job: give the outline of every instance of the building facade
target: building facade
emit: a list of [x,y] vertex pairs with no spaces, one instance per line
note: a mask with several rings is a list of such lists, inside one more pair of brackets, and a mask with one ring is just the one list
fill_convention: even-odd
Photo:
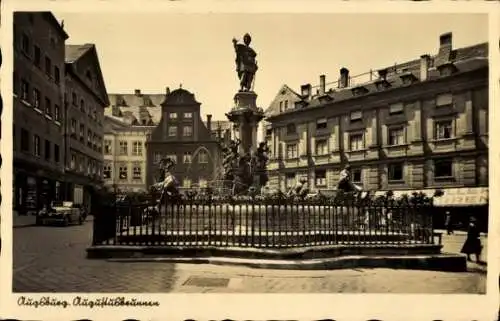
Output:
[[49,199],[62,197],[64,177],[64,114],[63,107],[65,52],[65,42],[68,36],[54,16],[47,12],[15,12],[13,30],[14,38],[13,107],[13,165],[14,169],[13,182],[13,207],[19,211],[26,212],[35,211]]
[[212,131],[212,115],[207,115],[206,126],[202,120],[200,114],[200,103],[196,101],[194,94],[184,89],[180,88],[171,92],[167,91],[166,99],[161,105],[161,119],[157,127],[152,131],[151,138],[146,142],[147,158],[147,185],[149,186],[155,182],[159,173],[159,161],[163,158],[171,158],[176,164],[173,173],[179,180],[183,188],[187,188],[195,186],[204,187],[211,181],[218,179],[221,174],[220,157],[221,150],[219,140]]
[[102,185],[103,161],[103,153],[102,149],[103,137],[104,108],[109,105],[108,97],[101,70],[95,45],[90,44],[82,45],[66,45],[65,52],[65,99],[64,104],[66,113],[65,118],[66,133],[65,137],[66,191],[65,199],[81,203],[90,204],[91,189]]
[[434,55],[424,55],[418,59],[379,70],[375,77],[370,73],[371,80],[361,82],[350,76],[346,68],[341,69],[340,78],[328,89],[325,76],[321,76],[317,94],[312,94],[313,88],[309,84],[302,86],[300,98],[293,107],[268,117],[265,135],[271,150],[271,158],[269,163],[270,187],[284,189],[291,187],[299,176],[307,177],[311,190],[332,190],[336,188],[340,170],[348,163],[352,166],[353,181],[367,190],[379,191],[390,190],[418,190],[434,188],[454,188],[488,186],[488,44],[483,44],[457,49],[452,49],[452,34],[441,35],[438,53]]
[[165,100],[166,94],[144,94],[137,88],[133,94],[109,94],[110,105],[105,109],[104,150],[104,166],[103,175],[105,186],[110,190],[117,192],[147,192],[147,161],[146,142],[152,131],[159,124],[161,117],[161,103]]

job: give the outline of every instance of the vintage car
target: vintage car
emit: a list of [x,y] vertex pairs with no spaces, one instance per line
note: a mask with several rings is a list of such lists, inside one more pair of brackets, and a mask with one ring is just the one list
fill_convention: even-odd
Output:
[[44,208],[37,213],[36,222],[37,225],[42,225],[52,223],[58,223],[66,226],[70,224],[82,224],[85,220],[86,216],[84,208],[79,204],[74,204],[73,202],[65,201],[61,201],[57,202],[52,202],[50,208]]

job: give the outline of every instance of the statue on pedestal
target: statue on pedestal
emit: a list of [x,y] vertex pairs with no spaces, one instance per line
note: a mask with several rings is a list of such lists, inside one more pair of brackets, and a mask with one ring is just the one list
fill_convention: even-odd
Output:
[[245,92],[251,91],[254,78],[256,72],[258,68],[256,60],[257,53],[249,46],[251,42],[251,37],[248,33],[244,35],[243,40],[244,44],[238,44],[237,40],[233,38],[233,43],[236,54],[236,69],[240,83],[240,91]]

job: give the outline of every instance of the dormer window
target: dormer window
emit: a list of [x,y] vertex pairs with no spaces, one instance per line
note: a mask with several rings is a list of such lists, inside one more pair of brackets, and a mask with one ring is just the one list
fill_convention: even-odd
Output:
[[447,62],[437,67],[438,70],[440,74],[440,76],[444,77],[449,76],[453,74],[457,71],[458,71],[457,67],[451,62]]
[[359,86],[352,89],[352,92],[354,96],[358,96],[363,95],[368,93],[369,91],[366,87],[362,86]]
[[353,122],[357,122],[362,121],[362,111],[352,111],[350,115],[350,119],[351,123]]
[[418,80],[416,76],[412,73],[410,72],[406,72],[400,76],[401,79],[403,83],[403,85],[410,85],[414,83]]

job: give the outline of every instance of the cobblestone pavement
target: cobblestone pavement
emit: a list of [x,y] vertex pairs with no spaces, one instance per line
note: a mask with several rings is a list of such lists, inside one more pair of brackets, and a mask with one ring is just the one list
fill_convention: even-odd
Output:
[[[470,263],[471,272],[459,273],[381,269],[354,269],[323,271],[300,271],[266,270],[237,267],[185,264],[155,263],[122,263],[85,259],[85,248],[90,244],[93,223],[90,221],[81,226],[57,227],[46,227],[36,226],[14,229],[14,269],[13,292],[175,292],[210,293],[214,292],[277,293],[460,293],[485,293],[486,281],[485,267]],[[449,237],[444,234],[445,251],[459,251],[465,236],[456,235]]]

